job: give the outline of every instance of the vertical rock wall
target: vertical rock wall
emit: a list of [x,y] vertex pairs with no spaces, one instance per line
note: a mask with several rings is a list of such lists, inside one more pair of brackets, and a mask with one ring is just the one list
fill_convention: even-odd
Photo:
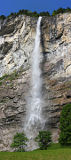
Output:
[[[25,122],[27,100],[29,96],[29,91],[31,87],[30,85],[31,77],[31,54],[33,50],[34,46],[35,34],[36,28],[37,18],[33,18],[24,16],[18,16],[17,18],[13,17],[0,22],[0,78],[0,133],[0,151],[11,151],[10,144],[12,143],[12,139],[15,133],[17,132],[21,132]],[[43,106],[42,115],[45,121],[45,125],[44,129],[50,129],[52,132],[53,141],[57,143],[59,132],[59,125],[60,113],[62,109],[63,105],[68,104],[66,103],[71,103],[71,14],[67,13],[63,14],[61,14],[54,17],[43,17],[42,19],[41,30],[41,49],[40,47],[41,55],[41,62],[40,66],[42,71],[42,75],[41,73],[43,83],[42,88],[42,92]]]

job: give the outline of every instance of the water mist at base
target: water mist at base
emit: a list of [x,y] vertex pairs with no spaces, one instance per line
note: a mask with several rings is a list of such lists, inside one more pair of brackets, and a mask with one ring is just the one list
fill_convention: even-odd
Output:
[[42,105],[41,92],[42,82],[41,77],[40,62],[40,32],[41,34],[40,29],[41,21],[42,17],[39,17],[38,20],[37,24],[36,33],[35,43],[34,50],[32,54],[32,70],[31,85],[32,86],[31,93],[31,98],[27,105],[28,107],[26,121],[24,130],[26,135],[27,136],[29,140],[28,145],[28,150],[32,150],[37,148],[38,147],[36,142],[34,140],[35,136],[37,135],[38,131],[42,129],[42,120],[41,111]]

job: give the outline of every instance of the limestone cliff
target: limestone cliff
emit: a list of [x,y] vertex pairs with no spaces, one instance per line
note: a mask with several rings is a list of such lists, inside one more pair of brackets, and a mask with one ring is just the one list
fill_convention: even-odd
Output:
[[[27,99],[29,95],[28,94],[31,87],[30,85],[31,77],[31,54],[33,50],[36,31],[36,28],[37,18],[33,18],[25,16],[21,15],[23,16],[13,17],[9,18],[3,21],[0,21],[0,78],[0,133],[0,151],[9,151],[11,150],[10,145],[12,141],[12,139],[15,133],[21,131],[23,127],[25,122],[26,112]],[[43,112],[42,110],[44,121],[45,119],[45,125],[44,129],[50,129],[52,132],[53,141],[57,143],[59,132],[59,123],[60,113],[62,108],[64,104],[71,103],[71,14],[69,13],[64,13],[66,14],[61,14],[54,17],[43,17],[42,19],[41,30],[41,49],[40,47],[41,55],[41,61],[40,65],[42,72],[42,78],[43,82],[42,89],[42,97],[44,101],[43,108]]]

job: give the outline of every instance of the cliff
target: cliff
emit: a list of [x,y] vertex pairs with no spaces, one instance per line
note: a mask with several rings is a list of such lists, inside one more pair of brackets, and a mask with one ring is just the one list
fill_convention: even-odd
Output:
[[[9,151],[11,150],[10,145],[12,143],[12,139],[15,133],[21,131],[23,127],[25,122],[26,112],[27,100],[29,91],[31,87],[30,85],[31,77],[31,57],[34,46],[35,35],[36,33],[36,28],[37,18],[34,18],[21,15],[22,16],[8,18],[4,21],[0,20],[0,78],[0,133],[0,151]],[[60,113],[62,109],[63,105],[68,104],[66,103],[71,103],[71,14],[69,13],[64,13],[66,14],[61,14],[54,17],[44,17],[42,18],[41,29],[41,45],[40,49],[41,53],[41,61],[40,65],[42,72],[42,79],[43,83],[42,88],[42,95],[44,103],[43,104],[43,110],[42,108],[43,117],[45,121],[45,125],[44,129],[50,129],[52,132],[52,137],[54,142],[58,142],[59,130],[59,125]]]

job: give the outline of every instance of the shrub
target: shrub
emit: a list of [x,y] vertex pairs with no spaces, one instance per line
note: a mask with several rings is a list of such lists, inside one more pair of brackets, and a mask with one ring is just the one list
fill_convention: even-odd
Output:
[[16,133],[16,134],[13,139],[13,143],[11,145],[12,148],[15,148],[15,151],[24,152],[25,151],[25,147],[27,144],[26,143],[28,140],[24,133]]
[[39,131],[39,133],[37,137],[35,139],[36,142],[38,142],[38,144],[41,150],[46,150],[48,146],[51,142],[51,133],[48,131]]
[[71,104],[66,104],[68,105],[64,106],[61,114],[60,121],[60,129],[61,131],[59,139],[60,144],[65,145],[71,145]]

